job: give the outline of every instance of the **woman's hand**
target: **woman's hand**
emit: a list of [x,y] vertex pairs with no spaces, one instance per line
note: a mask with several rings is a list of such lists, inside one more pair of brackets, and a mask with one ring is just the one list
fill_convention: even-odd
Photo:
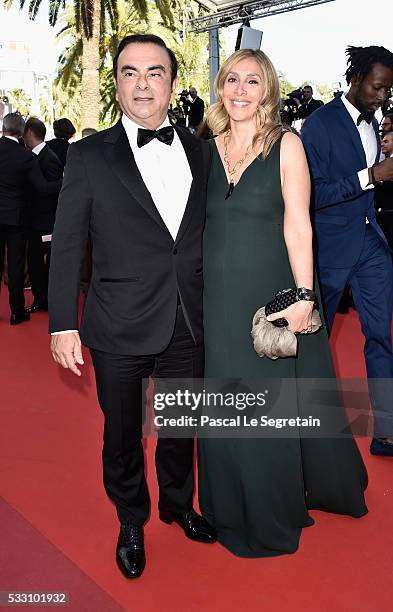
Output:
[[271,322],[283,317],[288,321],[288,325],[287,329],[293,333],[307,333],[311,332],[312,328],[311,324],[312,320],[312,313],[314,305],[314,302],[306,300],[300,300],[287,308],[279,312],[272,314],[267,317],[267,320]]

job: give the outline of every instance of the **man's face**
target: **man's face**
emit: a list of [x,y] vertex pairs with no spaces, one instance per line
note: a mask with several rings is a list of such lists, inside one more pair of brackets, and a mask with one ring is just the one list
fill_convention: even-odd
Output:
[[373,116],[377,109],[381,107],[389,95],[393,82],[393,71],[381,64],[376,63],[366,77],[362,80],[354,78],[351,83],[351,87],[353,94],[353,101],[356,108],[362,113],[369,116]]
[[124,114],[139,125],[149,129],[156,129],[165,119],[172,94],[177,86],[177,77],[172,84],[170,57],[165,49],[153,43],[131,43],[123,49],[118,58],[116,85],[116,98]]
[[381,125],[381,129],[382,135],[384,135],[391,131],[393,131],[393,124],[392,120],[388,117],[385,117],[382,122]]
[[303,91],[303,95],[306,102],[310,100],[311,99],[313,94],[313,90],[309,87],[304,87]]
[[197,96],[197,92],[195,88],[191,87],[189,90],[190,95],[192,99],[195,99]]
[[387,156],[389,156],[393,154],[393,133],[389,133],[382,138],[381,145],[382,153],[386,155]]

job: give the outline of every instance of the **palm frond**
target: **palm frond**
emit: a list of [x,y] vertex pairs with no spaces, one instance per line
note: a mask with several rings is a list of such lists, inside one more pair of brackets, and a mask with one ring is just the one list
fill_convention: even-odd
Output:
[[73,76],[80,78],[81,74],[81,68],[82,40],[78,40],[75,44],[70,47],[61,54],[58,60],[59,67],[58,70],[57,82],[62,85],[66,89],[69,85]]
[[60,9],[64,9],[65,4],[65,0],[49,0],[49,22],[52,27],[56,24],[58,16]]
[[147,0],[133,0],[132,4],[133,4],[138,15],[141,19],[146,20],[148,16],[148,7]]
[[30,0],[28,11],[28,12],[30,19],[34,20],[37,14],[41,4],[41,0]]
[[80,3],[80,9],[81,21],[84,33],[86,38],[90,39],[93,33],[93,20],[94,4],[93,0],[82,0]]

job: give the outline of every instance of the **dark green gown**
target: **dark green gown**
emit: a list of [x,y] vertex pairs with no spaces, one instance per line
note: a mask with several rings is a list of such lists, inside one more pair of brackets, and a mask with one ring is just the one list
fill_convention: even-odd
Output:
[[[325,329],[314,335],[298,336],[299,346],[297,358],[277,359],[259,358],[254,350],[250,334],[252,318],[256,310],[270,300],[278,289],[295,286],[283,234],[284,201],[282,197],[280,175],[280,138],[266,159],[255,159],[245,170],[231,197],[224,199],[229,185],[215,142],[211,141],[213,156],[209,181],[206,224],[204,235],[204,317],[206,358],[205,377],[210,378],[292,378],[298,385],[301,378],[335,378],[334,370]],[[367,474],[354,439],[304,439],[296,438],[224,438],[199,438],[199,500],[202,514],[217,529],[219,541],[234,554],[244,557],[273,556],[296,551],[302,528],[313,523],[307,509],[317,509],[359,517],[367,512],[363,492],[367,485]],[[301,393],[292,401],[301,403]],[[296,407],[300,415],[302,406]]]

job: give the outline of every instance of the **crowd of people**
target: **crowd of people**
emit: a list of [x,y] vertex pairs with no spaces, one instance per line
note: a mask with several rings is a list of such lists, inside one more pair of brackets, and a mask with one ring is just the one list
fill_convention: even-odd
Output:
[[[324,105],[313,98],[312,87],[305,87],[298,113],[303,122],[300,136],[282,122],[279,80],[273,64],[262,51],[245,49],[237,51],[222,64],[215,83],[216,102],[208,110],[205,123],[215,138],[208,141],[193,134],[202,127],[203,110],[194,87],[182,93],[189,129],[184,129],[184,121],[169,122],[168,109],[178,83],[176,56],[158,36],[135,34],[122,40],[113,61],[116,96],[123,114],[117,125],[68,145],[71,126],[63,122],[61,142],[45,144],[45,126],[36,118],[25,122],[15,113],[5,117],[0,145],[0,234],[8,249],[11,325],[22,323],[33,311],[48,308],[53,360],[79,377],[84,365],[82,344],[89,348],[95,372],[98,400],[104,415],[103,477],[106,491],[116,508],[120,526],[115,562],[127,579],[140,577],[145,567],[144,527],[150,511],[142,442],[144,379],[290,379],[296,384],[290,413],[304,413],[303,379],[336,379],[328,339],[343,290],[350,284],[362,327],[374,425],[370,453],[393,458],[393,358],[392,341],[393,277],[392,254],[382,227],[389,211],[389,185],[393,185],[392,118],[387,113],[382,122],[382,145],[375,113],[390,98],[393,81],[393,53],[382,47],[347,47],[347,92]],[[194,509],[194,437],[158,435],[156,454],[160,519],[166,524],[177,523],[189,539],[211,544],[217,540],[238,557],[265,557],[296,552],[303,527],[314,524],[309,511],[315,509],[360,517],[367,513],[364,495],[368,474],[352,435],[326,437],[198,438],[199,515]],[[262,319],[271,336],[280,327],[297,339],[297,350],[291,357],[278,353],[269,359],[256,354],[250,334],[254,314],[262,308]],[[81,322],[78,315],[81,272],[89,248],[91,252],[91,275]],[[24,246],[26,242],[34,303],[26,312],[23,295]],[[278,291],[292,288],[292,300],[268,314],[264,308]],[[341,424],[345,421],[342,400],[336,395]],[[318,332],[314,317],[318,308],[324,326]],[[322,407],[322,419],[328,415],[330,406],[316,400]],[[50,249],[49,298],[46,280]],[[22,136],[29,151],[17,142]]]
[[[54,138],[46,141],[46,125],[39,119],[31,116],[26,122],[17,111],[5,116],[3,120],[2,137],[0,141],[0,281],[3,275],[7,255],[7,274],[9,290],[10,325],[18,325],[31,319],[29,314],[48,309],[48,283],[51,249],[51,240],[69,144],[76,134],[75,128],[69,119],[63,118],[53,121]],[[27,283],[31,288],[33,296],[33,303],[25,309],[24,290]],[[87,129],[82,132],[82,137],[90,135],[97,130]]]

